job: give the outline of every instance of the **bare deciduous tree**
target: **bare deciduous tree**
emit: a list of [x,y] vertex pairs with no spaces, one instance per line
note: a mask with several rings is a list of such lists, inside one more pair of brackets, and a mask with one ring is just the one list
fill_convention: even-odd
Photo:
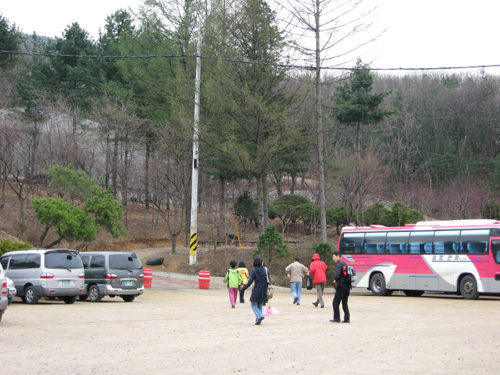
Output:
[[166,223],[171,237],[172,254],[176,252],[176,247],[177,239],[184,227],[185,210],[186,210],[185,202],[186,202],[185,196],[189,191],[185,189],[185,177],[183,168],[169,159],[167,155],[159,155],[159,157],[151,161],[151,177],[150,181],[151,195],[150,205]]
[[361,222],[360,218],[368,200],[372,193],[378,190],[379,186],[387,178],[387,172],[381,164],[376,154],[372,153],[368,153],[361,161],[356,157],[348,160],[343,172],[338,173],[341,174],[339,192],[338,192],[342,205],[347,209],[348,215],[347,223],[354,221],[359,224]]
[[288,0],[284,6],[290,15],[291,32],[295,39],[294,47],[304,59],[308,63],[315,69],[315,122],[317,130],[317,136],[319,180],[320,221],[321,241],[327,242],[326,203],[325,163],[323,113],[322,109],[323,101],[321,86],[322,82],[322,69],[327,65],[342,65],[356,57],[355,52],[368,43],[376,39],[372,37],[362,42],[352,44],[351,40],[353,36],[368,29],[371,25],[370,18],[374,9],[362,10],[363,0],[300,0],[294,1]]
[[20,113],[13,113],[4,116],[0,125],[0,170],[2,174],[2,179],[11,189],[17,197],[19,202],[20,230],[22,233],[25,229],[25,203],[31,193],[32,185],[28,184],[28,178],[35,166],[31,163],[37,158],[32,155],[36,150],[36,140],[39,134],[34,127],[34,123],[28,120]]
[[[114,194],[120,193],[122,204],[124,211],[124,225],[128,226],[128,216],[129,186],[134,166],[132,162],[134,155],[137,151],[138,131],[140,124],[139,119],[134,115],[125,98],[118,98],[112,99],[109,95],[104,95],[99,101],[94,101],[93,106],[93,111],[95,118],[99,121],[101,133],[105,135],[105,141],[102,142],[103,152],[106,156],[106,171],[111,170]],[[120,186],[118,186],[118,177],[120,181]],[[111,155],[111,164],[109,159],[110,153]]]

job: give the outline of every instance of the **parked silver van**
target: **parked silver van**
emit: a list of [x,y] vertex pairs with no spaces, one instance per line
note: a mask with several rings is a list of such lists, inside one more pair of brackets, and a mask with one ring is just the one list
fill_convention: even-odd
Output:
[[97,302],[107,295],[111,297],[119,296],[126,302],[132,302],[136,297],[144,293],[144,276],[142,263],[135,253],[125,252],[104,252],[86,252],[80,254],[84,265],[85,277],[84,295],[79,298],[83,300],[88,298],[91,302]]
[[2,317],[8,305],[8,288],[5,273],[0,263],[0,322],[2,319]]
[[74,303],[77,297],[83,294],[84,280],[84,273],[83,264],[78,252],[74,250],[62,249],[38,249],[34,250],[26,250],[14,251],[3,254],[0,258],[0,262],[4,269],[6,274],[14,283],[17,291],[16,296],[21,297],[24,302],[28,304],[36,304],[41,297],[52,299],[57,297],[63,299],[65,303],[70,304]]

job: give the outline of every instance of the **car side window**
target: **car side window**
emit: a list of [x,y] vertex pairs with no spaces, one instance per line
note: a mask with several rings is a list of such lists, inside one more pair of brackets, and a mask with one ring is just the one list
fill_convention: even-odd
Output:
[[28,254],[26,257],[26,261],[25,268],[39,268],[41,265],[41,258],[39,254]]
[[85,269],[89,268],[89,259],[90,257],[86,255],[81,255],[82,262]]
[[1,259],[0,258],[0,262],[3,268],[6,269],[7,269],[7,265],[9,260],[9,257],[5,257]]
[[14,269],[24,269],[26,264],[26,254],[21,254],[23,255],[12,255],[9,267],[9,269],[13,270]]
[[105,261],[104,256],[98,255],[99,256],[93,256],[92,259],[91,257],[90,268],[104,268],[105,264]]

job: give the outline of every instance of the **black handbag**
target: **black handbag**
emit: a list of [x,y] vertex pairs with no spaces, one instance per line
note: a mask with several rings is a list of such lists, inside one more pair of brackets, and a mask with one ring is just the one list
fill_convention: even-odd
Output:
[[306,281],[306,288],[307,290],[311,290],[313,287],[313,278],[312,276],[308,276],[308,277]]

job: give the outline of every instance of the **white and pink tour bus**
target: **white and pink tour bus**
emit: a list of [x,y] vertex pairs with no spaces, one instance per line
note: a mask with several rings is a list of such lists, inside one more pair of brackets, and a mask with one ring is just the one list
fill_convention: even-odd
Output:
[[389,227],[374,225],[367,227],[344,227],[339,240],[338,248],[346,262],[356,268],[357,280],[352,286],[367,288],[375,295],[381,296],[390,295],[394,291],[402,291],[408,296],[420,296],[427,291],[461,294],[465,299],[477,299],[480,294],[500,295],[500,221],[490,220],[454,220],[450,221],[431,221],[408,224],[403,227]]

